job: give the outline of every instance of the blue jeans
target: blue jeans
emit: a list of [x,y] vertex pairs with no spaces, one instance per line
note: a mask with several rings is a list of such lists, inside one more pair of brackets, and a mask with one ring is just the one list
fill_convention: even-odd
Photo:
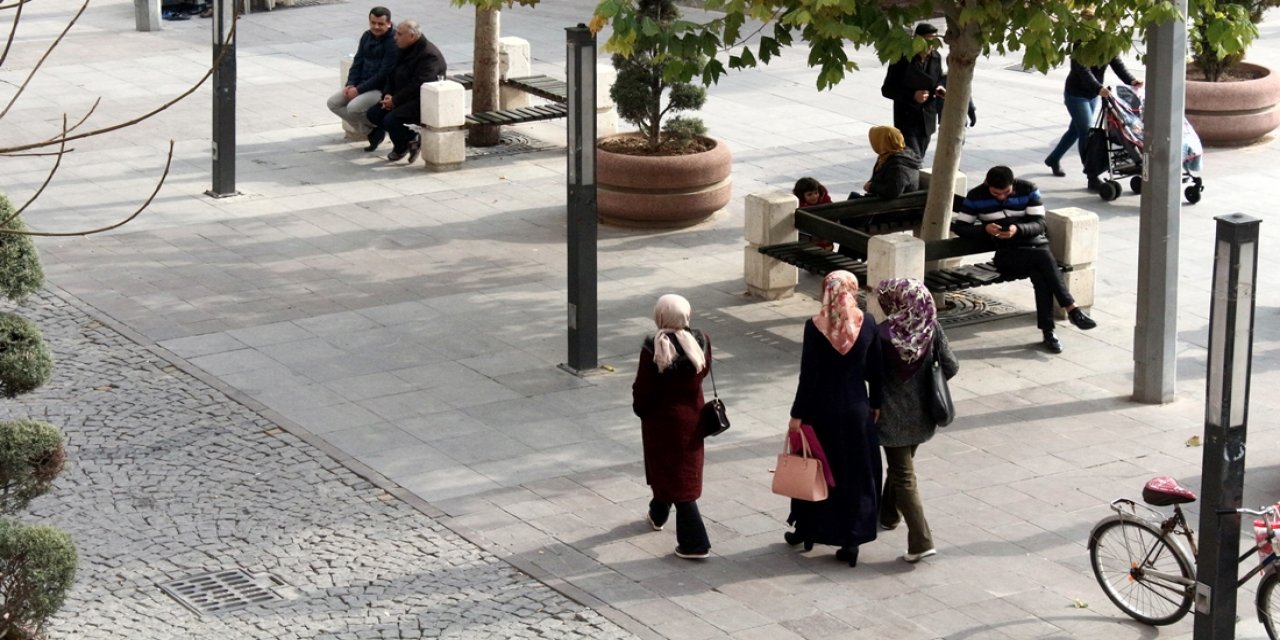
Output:
[[1050,164],[1058,164],[1071,146],[1075,144],[1083,164],[1088,133],[1097,115],[1100,104],[1100,98],[1096,96],[1092,98],[1085,98],[1064,94],[1064,103],[1071,118],[1069,127],[1057,145],[1045,160]]

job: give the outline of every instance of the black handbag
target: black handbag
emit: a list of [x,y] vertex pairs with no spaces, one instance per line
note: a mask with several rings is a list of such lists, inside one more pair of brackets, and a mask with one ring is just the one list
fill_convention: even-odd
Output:
[[705,402],[699,417],[699,424],[704,437],[715,436],[729,429],[730,425],[724,404],[719,398],[715,384],[713,368],[710,361],[707,362],[708,372],[711,378],[713,387],[713,398]]
[[955,416],[955,409],[949,389],[948,381],[942,369],[938,354],[939,340],[935,337],[933,345],[929,370],[932,387],[928,399],[931,416],[939,427],[945,427],[953,421]]

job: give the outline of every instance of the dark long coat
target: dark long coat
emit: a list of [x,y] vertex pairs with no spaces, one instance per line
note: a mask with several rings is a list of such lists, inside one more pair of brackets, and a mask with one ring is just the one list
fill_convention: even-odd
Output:
[[417,41],[405,48],[398,50],[396,61],[387,78],[383,91],[384,95],[392,95],[394,104],[398,108],[420,103],[420,89],[422,84],[436,81],[447,72],[446,62],[440,50],[423,35]]
[[[935,49],[922,59],[919,55],[901,59],[889,66],[881,91],[883,96],[893,101],[893,125],[907,137],[931,137],[936,130],[938,114],[938,100],[935,94],[936,88],[945,82],[941,56]],[[915,102],[914,95],[917,90],[929,90],[929,98],[923,103]]]
[[842,356],[817,328],[811,318],[805,325],[799,384],[790,415],[813,427],[830,465],[835,482],[826,500],[818,502],[791,500],[791,517],[798,535],[807,542],[844,547],[866,543],[875,539],[882,482],[881,461],[877,428],[870,418],[870,408],[880,408],[882,399],[881,343],[876,323],[870,315],[866,315],[854,347]]
[[653,337],[647,339],[641,351],[637,373],[633,386],[633,410],[641,420],[641,424],[646,480],[652,489],[654,498],[662,502],[677,503],[695,501],[701,496],[704,458],[703,437],[697,421],[704,402],[702,382],[711,364],[711,350],[709,338],[698,330],[691,330],[699,344],[703,347],[707,367],[696,373],[691,362],[681,354],[673,366],[660,373],[654,362]]

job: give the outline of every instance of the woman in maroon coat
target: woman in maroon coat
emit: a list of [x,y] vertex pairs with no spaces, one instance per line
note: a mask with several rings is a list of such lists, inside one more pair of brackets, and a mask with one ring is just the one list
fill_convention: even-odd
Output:
[[703,403],[702,383],[711,361],[710,341],[702,332],[689,328],[690,304],[684,297],[668,293],[658,300],[653,314],[658,331],[646,340],[640,356],[636,380],[633,385],[633,410],[641,420],[646,480],[654,493],[645,519],[654,530],[661,530],[668,519],[672,505],[676,508],[677,557],[689,559],[707,558],[709,554],[710,543],[696,503],[702,492],[704,448],[698,419]]

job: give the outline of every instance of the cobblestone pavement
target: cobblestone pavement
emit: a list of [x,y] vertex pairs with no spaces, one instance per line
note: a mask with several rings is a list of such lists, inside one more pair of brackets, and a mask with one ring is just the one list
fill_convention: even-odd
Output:
[[[54,379],[39,391],[3,404],[4,418],[32,416],[60,426],[69,442],[69,465],[50,494],[37,500],[24,520],[57,525],[74,536],[81,560],[75,588],[50,630],[53,638],[306,638],[342,640],[388,638],[629,638],[629,633],[482,550],[294,436],[53,295],[44,294],[19,312],[40,324],[58,360]],[[192,575],[237,568],[278,577],[283,600],[227,613],[196,615],[162,592],[158,584]]]

